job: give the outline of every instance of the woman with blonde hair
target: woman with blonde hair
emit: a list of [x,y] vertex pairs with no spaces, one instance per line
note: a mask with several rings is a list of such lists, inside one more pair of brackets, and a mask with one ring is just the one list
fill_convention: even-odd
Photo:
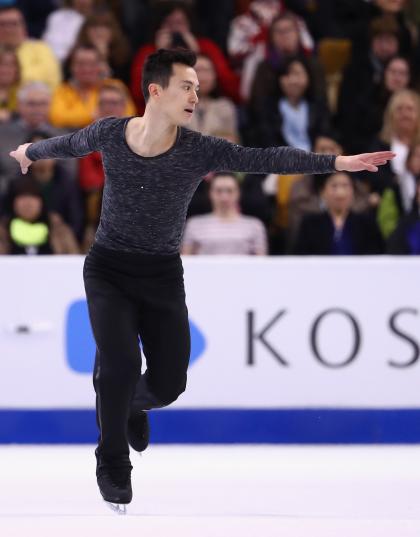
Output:
[[414,90],[404,89],[394,93],[389,100],[384,113],[382,130],[370,148],[370,150],[390,150],[396,155],[392,163],[388,163],[380,169],[379,173],[374,177],[367,174],[362,174],[372,193],[378,196],[375,201],[377,218],[382,234],[386,239],[394,231],[400,218],[406,211],[406,198],[404,178],[407,172],[406,165],[410,148],[420,142],[420,97]]
[[404,89],[394,94],[391,98],[385,110],[384,117],[383,127],[380,134],[382,141],[389,145],[397,155],[392,164],[392,168],[396,173],[403,172],[410,147],[410,146],[420,141],[420,97],[416,92],[409,89]]
[[372,186],[372,190],[382,193],[385,188],[394,186],[397,178],[395,177],[404,173],[408,154],[411,146],[420,141],[420,97],[415,91],[408,89],[403,89],[393,94],[388,103],[384,114],[382,130],[370,149],[374,151],[379,150],[390,150],[396,154],[395,160],[383,167],[375,177]]

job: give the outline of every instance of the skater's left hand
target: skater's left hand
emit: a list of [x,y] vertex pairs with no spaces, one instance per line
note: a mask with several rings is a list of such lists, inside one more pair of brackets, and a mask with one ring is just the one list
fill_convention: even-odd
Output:
[[378,172],[378,166],[383,165],[394,158],[396,154],[390,151],[384,151],[382,152],[366,153],[357,155],[347,156],[339,156],[336,158],[335,165],[337,171],[345,171],[354,172],[363,171]]

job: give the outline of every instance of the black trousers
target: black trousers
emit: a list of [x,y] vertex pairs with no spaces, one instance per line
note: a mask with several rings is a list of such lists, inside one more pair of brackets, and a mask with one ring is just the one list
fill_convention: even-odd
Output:
[[[182,261],[179,255],[150,255],[110,250],[94,243],[85,260],[83,274],[91,325],[97,348],[94,373],[94,385],[96,393],[97,420],[100,431],[99,449],[104,457],[113,458],[127,457],[129,450],[127,440],[127,424],[130,413],[143,409],[157,408],[170,404],[185,390],[190,350],[190,336],[184,286]],[[145,374],[141,375],[140,340],[147,367]]]

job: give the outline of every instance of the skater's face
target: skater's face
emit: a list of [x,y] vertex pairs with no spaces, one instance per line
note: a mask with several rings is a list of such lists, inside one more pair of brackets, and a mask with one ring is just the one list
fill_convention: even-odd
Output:
[[157,84],[150,84],[149,90],[160,110],[166,116],[170,123],[177,125],[187,125],[190,121],[198,101],[199,81],[195,70],[191,67],[180,64],[173,64],[173,73],[169,80],[168,86],[164,88]]
[[329,211],[334,212],[339,212],[341,213],[350,210],[353,203],[354,195],[354,191],[352,182],[349,176],[344,173],[338,173],[329,177],[322,192],[322,197]]

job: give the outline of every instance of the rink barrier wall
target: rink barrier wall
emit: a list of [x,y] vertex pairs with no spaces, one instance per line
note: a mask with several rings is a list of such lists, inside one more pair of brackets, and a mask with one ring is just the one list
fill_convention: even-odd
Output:
[[[151,412],[152,441],[158,443],[198,442],[213,443],[420,443],[420,256],[394,257],[389,256],[328,258],[191,256],[183,259],[192,344],[187,389],[169,408]],[[82,278],[83,256],[1,256],[0,264],[0,443],[90,443],[96,440],[92,370],[96,346],[91,333]]]
[[[192,443],[220,444],[245,443],[292,444],[341,444],[345,443],[358,444],[405,444],[420,443],[420,409],[390,409],[386,410],[356,409],[318,409],[260,410],[216,409],[190,410],[158,410],[150,412],[151,436],[151,444]],[[74,444],[95,443],[98,435],[94,410],[9,410],[0,410],[0,443],[39,444]]]

